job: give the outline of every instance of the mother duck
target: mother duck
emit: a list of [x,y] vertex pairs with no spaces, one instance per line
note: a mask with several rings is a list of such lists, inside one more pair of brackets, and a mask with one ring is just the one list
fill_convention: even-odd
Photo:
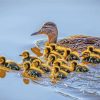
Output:
[[81,51],[85,50],[87,47],[88,46],[90,45],[96,47],[96,48],[100,48],[100,37],[86,36],[82,35],[78,35],[72,36],[62,39],[58,41],[57,42],[58,34],[58,30],[56,24],[52,22],[48,22],[44,24],[40,30],[36,32],[31,34],[31,36],[35,35],[44,34],[48,36],[48,42],[51,43],[57,43],[57,45],[63,46],[67,48],[68,48],[68,47],[72,49],[72,50]]

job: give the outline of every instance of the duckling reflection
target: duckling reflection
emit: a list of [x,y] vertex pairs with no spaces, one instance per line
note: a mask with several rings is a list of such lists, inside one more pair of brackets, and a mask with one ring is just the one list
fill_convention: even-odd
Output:
[[83,52],[81,58],[82,56],[82,62],[86,64],[100,64],[100,56],[99,56],[95,54],[91,54],[91,52],[87,51],[85,52]]
[[23,66],[24,70],[22,74],[23,77],[29,78],[33,80],[38,78],[42,76],[43,72],[43,71],[35,67],[33,67],[31,68],[30,62],[24,62]]
[[0,69],[10,70],[14,70],[18,71],[22,68],[15,62],[11,61],[7,61],[5,57],[4,56],[0,56]]
[[23,62],[30,61],[31,62],[35,59],[36,59],[38,58],[34,56],[30,56],[29,52],[28,51],[24,51],[20,56],[22,56],[23,60]]
[[68,73],[64,72],[66,71],[60,70],[59,66],[53,66],[52,71],[50,77],[53,83],[57,83],[56,82],[67,77]]
[[40,59],[36,59],[32,62],[31,67],[35,67],[40,69],[44,72],[47,73],[51,71],[50,65],[49,67],[46,63],[42,62]]

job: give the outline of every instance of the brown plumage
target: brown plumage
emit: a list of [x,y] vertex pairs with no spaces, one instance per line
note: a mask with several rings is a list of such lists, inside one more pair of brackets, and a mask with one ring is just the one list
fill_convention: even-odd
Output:
[[32,34],[32,35],[43,34],[47,35],[48,37],[48,42],[51,43],[57,43],[57,45],[58,45],[70,48],[73,50],[80,51],[85,50],[87,46],[91,45],[92,46],[97,47],[95,48],[100,48],[100,37],[96,37],[90,36],[79,35],[71,36],[68,38],[61,39],[61,40],[57,42],[58,32],[58,30],[56,24],[52,22],[49,22],[45,23],[39,31]]

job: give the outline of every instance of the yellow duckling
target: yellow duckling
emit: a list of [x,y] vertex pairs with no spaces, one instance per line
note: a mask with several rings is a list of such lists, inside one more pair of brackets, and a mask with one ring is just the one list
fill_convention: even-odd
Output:
[[51,70],[50,66],[49,66],[43,62],[39,59],[36,59],[32,62],[31,67],[35,67],[40,69],[44,72],[50,72]]
[[70,65],[74,67],[76,72],[88,72],[89,71],[88,67],[84,64],[80,63],[82,64],[78,64],[76,61],[72,61],[71,64],[73,65]]
[[51,49],[55,51],[57,47],[57,44],[54,43],[50,43],[49,46],[53,48]]
[[0,69],[3,69],[7,71],[11,70],[15,70],[18,71],[22,68],[15,62],[11,61],[7,61],[5,57],[4,56],[0,56]]
[[31,68],[31,66],[30,62],[24,62],[23,65],[24,70],[22,74],[23,77],[32,79],[33,80],[34,80],[42,76],[43,72],[43,71],[38,68],[34,67]]
[[64,59],[58,59],[54,61],[53,66],[59,66],[60,69],[68,73],[70,72],[69,68],[70,69],[67,63]]
[[59,46],[57,46],[56,49],[56,51],[60,54],[65,58],[66,58],[67,52],[67,48]]
[[29,52],[28,51],[24,51],[20,56],[22,56],[23,60],[23,62],[30,61],[31,62],[35,59],[36,59],[38,58],[34,56],[30,56]]
[[64,72],[66,71],[60,70],[59,66],[53,66],[52,71],[50,77],[51,78],[53,83],[56,83],[58,80],[63,79],[67,77],[68,73]]
[[43,53],[46,60],[47,60],[48,57],[52,50],[52,47],[48,46],[46,46],[44,50],[44,53]]
[[71,49],[67,49],[67,54],[66,52],[67,56],[66,54],[66,60],[69,61],[76,60],[80,60],[80,58],[78,52],[73,51],[72,53]]
[[91,52],[89,51],[85,51],[84,53],[83,51],[81,58],[82,56],[82,62],[86,64],[100,64],[100,56],[99,56],[95,54],[91,54]]
[[96,54],[100,56],[100,49],[93,48],[95,47],[93,46],[88,46],[87,49],[87,51],[88,49],[91,53]]
[[52,51],[48,58],[48,62],[47,60],[48,65],[52,66],[55,60],[59,58],[60,54],[56,53],[58,52]]

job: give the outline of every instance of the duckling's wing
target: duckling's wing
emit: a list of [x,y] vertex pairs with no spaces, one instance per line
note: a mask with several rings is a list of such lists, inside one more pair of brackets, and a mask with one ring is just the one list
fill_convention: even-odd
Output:
[[8,63],[7,67],[13,70],[20,70],[20,68],[17,63],[16,63],[12,61],[8,62]]

